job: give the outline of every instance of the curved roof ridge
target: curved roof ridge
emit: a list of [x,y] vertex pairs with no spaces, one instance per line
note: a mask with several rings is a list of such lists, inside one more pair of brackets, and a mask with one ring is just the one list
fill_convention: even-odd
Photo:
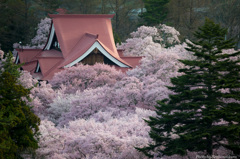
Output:
[[51,25],[50,26],[48,35],[46,43],[43,48],[42,50],[46,50],[45,49],[50,39],[51,32],[53,31],[53,20],[51,18]]
[[111,49],[110,49],[106,46],[98,39],[95,41],[99,42],[100,45],[113,57],[122,63],[127,65],[131,67],[133,67],[131,65],[122,59],[121,58],[118,53],[116,55],[118,56],[114,56],[114,55]]
[[83,35],[71,50],[69,53],[68,57],[66,57],[64,61],[59,67],[60,68],[64,66],[78,58],[80,56],[81,56],[93,45],[97,38],[96,35],[91,34],[87,33],[85,33],[84,36]]
[[38,62],[38,60],[32,60],[34,61],[26,62],[25,61],[24,66],[27,65],[31,64],[35,62]]
[[59,57],[63,57],[63,55],[61,51],[54,49],[50,49],[52,50],[43,50],[39,55],[38,53],[37,58],[41,58],[54,57],[58,58]]
[[[86,43],[86,42],[91,44],[92,45],[95,40],[96,42],[96,40],[98,37],[98,35],[91,34],[89,33],[85,33],[78,41],[74,46],[69,53],[71,57],[72,52],[73,52],[77,49],[78,49],[79,46],[81,46],[81,43]],[[87,45],[82,45],[85,46]],[[91,47],[90,45],[89,47]]]

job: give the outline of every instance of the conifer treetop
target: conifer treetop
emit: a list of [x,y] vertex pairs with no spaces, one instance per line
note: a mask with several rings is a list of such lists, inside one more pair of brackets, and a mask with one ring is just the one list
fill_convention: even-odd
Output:
[[238,56],[240,52],[226,52],[225,49],[229,49],[234,47],[232,40],[224,40],[226,33],[226,29],[222,28],[217,24],[207,18],[205,23],[194,35],[198,38],[198,42],[188,43],[187,50],[193,52],[197,59],[189,60],[180,60],[186,67],[178,70],[182,75],[171,79],[173,86],[167,87],[175,93],[169,96],[169,98],[158,102],[156,109],[157,117],[151,117],[146,122],[151,128],[149,134],[155,143],[143,148],[136,148],[152,158],[155,155],[162,157],[166,155],[169,156],[176,154],[184,156],[189,154],[189,152],[197,152],[197,154],[212,155],[216,153],[220,148],[224,148],[226,154],[233,155],[239,155],[240,149],[239,143],[240,139],[240,120],[239,116],[240,105],[239,103],[240,87],[239,83],[240,75],[239,57]]

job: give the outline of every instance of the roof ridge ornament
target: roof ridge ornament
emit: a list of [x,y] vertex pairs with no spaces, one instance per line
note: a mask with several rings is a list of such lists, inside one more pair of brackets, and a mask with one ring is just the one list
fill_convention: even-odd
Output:
[[67,9],[63,8],[60,8],[56,9],[56,12],[59,14],[66,14],[67,13]]
[[85,33],[85,35],[92,37],[95,37],[93,38],[98,39],[99,34],[97,34]]

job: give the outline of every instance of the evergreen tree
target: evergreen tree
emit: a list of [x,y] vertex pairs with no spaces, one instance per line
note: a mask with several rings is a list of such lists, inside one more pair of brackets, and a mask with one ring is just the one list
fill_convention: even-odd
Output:
[[148,26],[153,26],[159,24],[166,18],[168,10],[167,9],[166,4],[168,4],[169,0],[143,0],[145,7],[147,11],[140,14],[140,17],[144,19],[144,20]]
[[0,66],[0,75],[3,72],[7,72],[11,74],[13,76],[17,78],[19,78],[21,74],[19,70],[19,68],[23,65],[16,65],[13,60],[13,54],[10,52],[6,54],[5,60],[2,61],[2,66]]
[[35,32],[35,28],[39,19],[37,15],[35,13],[36,9],[35,11],[33,4],[34,2],[31,0],[1,0],[0,3],[0,33],[1,37],[0,40],[0,44],[2,44],[2,50],[6,52],[10,50],[12,50],[13,44],[13,43],[20,42],[20,41],[24,44],[25,44],[29,43]]
[[38,131],[38,127],[40,120],[31,110],[24,99],[28,99],[28,97],[30,90],[25,88],[19,84],[18,80],[17,80],[20,75],[18,71],[18,66],[14,65],[12,59],[12,55],[8,54],[3,66],[4,70],[3,72],[0,72],[0,159],[4,159],[21,158],[20,154],[25,150],[34,149],[38,147],[37,137]]
[[59,8],[61,8],[60,5],[62,4],[62,0],[35,0],[35,6],[37,11],[35,12],[38,12],[38,17],[40,13],[40,16],[44,17],[48,15],[49,14],[56,14],[56,10]]
[[223,147],[235,155],[239,156],[240,152],[240,85],[239,81],[240,79],[239,70],[240,72],[239,58],[240,52],[228,52],[223,50],[234,48],[234,43],[230,40],[224,40],[227,30],[210,20],[206,18],[205,24],[194,34],[198,41],[188,45],[187,50],[193,52],[197,59],[193,60],[181,60],[181,62],[187,66],[183,69],[178,70],[184,75],[171,79],[173,86],[167,87],[175,93],[167,99],[158,102],[157,111],[157,117],[151,117],[146,121],[151,128],[150,137],[156,142],[146,147],[137,149],[143,152],[148,156],[152,156],[152,151],[156,152],[160,157],[165,155],[169,156],[174,154],[187,155],[187,151],[196,152],[202,152],[212,156],[214,150]]

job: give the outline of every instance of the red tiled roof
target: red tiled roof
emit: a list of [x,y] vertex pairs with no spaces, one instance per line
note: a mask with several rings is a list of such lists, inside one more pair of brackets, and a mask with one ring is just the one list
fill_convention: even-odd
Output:
[[117,50],[116,51],[117,56],[114,55],[116,54],[111,51],[113,50],[108,49],[104,44],[99,41],[98,41],[103,47],[106,51],[110,53],[114,58],[123,63],[131,67],[132,67],[132,66],[121,58],[120,57]]
[[41,70],[41,71],[44,77],[45,76],[46,76],[49,72],[50,71],[56,67],[56,65],[60,65],[58,64],[63,61],[63,58],[39,58],[38,60]]
[[58,40],[65,60],[59,67],[62,67],[72,62],[82,55],[91,47],[94,42],[98,41],[107,52],[113,57],[119,61],[131,67],[132,66],[120,58],[115,45],[113,34],[112,30],[111,19],[115,15],[87,15],[61,14],[59,15],[48,15],[53,19],[53,23]]
[[[115,44],[112,30],[111,19],[114,15],[69,15],[62,14],[58,15],[49,15],[53,20],[53,24],[58,41],[62,51],[53,50],[55,49],[49,50],[33,49],[29,50],[24,49],[24,50],[19,49],[18,52],[21,63],[26,62],[26,63],[22,68],[31,72],[33,76],[39,79],[43,80],[47,80],[51,79],[54,75],[54,73],[61,71],[63,67],[71,63],[80,57],[88,50],[92,47],[94,43],[98,42],[105,51],[112,57],[124,64],[132,68],[136,67],[139,63],[141,57],[122,57],[122,50],[117,50]],[[125,68],[114,66],[119,70],[125,72],[130,68]],[[38,62],[40,66],[41,73],[35,73]]]
[[71,52],[71,51],[74,47],[85,34],[88,33],[95,35],[98,35],[98,38],[108,49],[112,50],[113,56],[119,56],[116,49],[112,30],[111,19],[115,15],[84,15],[78,14],[80,15],[62,14],[54,15],[50,14],[49,16],[53,19],[53,22],[57,37],[60,44],[61,48],[64,58],[66,58]]
[[62,53],[60,51],[53,49],[51,50],[45,50],[40,52],[37,56],[38,58],[41,57],[52,57],[56,58],[59,57],[63,57]]
[[19,58],[21,63],[25,63],[33,60],[34,57],[42,51],[42,49],[16,49],[18,52]]
[[72,52],[66,57],[64,61],[59,67],[62,67],[70,63],[75,60],[79,57],[83,55],[94,43],[96,41],[97,35],[89,34],[90,33],[85,33],[72,49],[70,52]]
[[125,51],[122,49],[117,49],[118,53],[120,57],[124,57],[123,52]]
[[34,61],[28,62],[22,66],[23,70],[26,70],[31,73],[34,73],[35,70],[37,65],[37,61],[36,60]]
[[41,78],[41,80],[48,80],[52,79],[55,74],[55,73],[59,72],[63,70],[63,68],[60,69],[56,68],[54,69],[52,69],[48,74]]

